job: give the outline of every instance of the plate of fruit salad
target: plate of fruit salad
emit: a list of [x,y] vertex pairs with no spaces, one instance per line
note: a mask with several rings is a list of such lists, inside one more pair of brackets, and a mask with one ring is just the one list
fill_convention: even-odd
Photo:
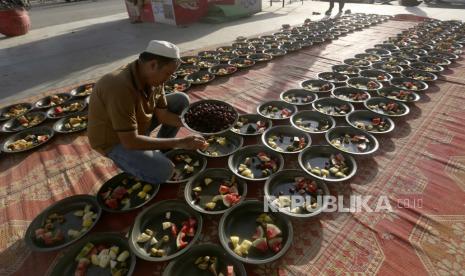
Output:
[[281,93],[280,96],[281,100],[292,104],[298,106],[302,106],[309,105],[319,97],[316,94],[311,92],[306,89],[290,89]]
[[97,194],[97,200],[102,209],[108,212],[115,213],[126,212],[134,210],[143,206],[153,199],[157,193],[160,185],[147,183],[142,181],[127,173],[120,173],[103,184],[100,188]]
[[437,80],[438,77],[435,74],[428,72],[415,69],[408,69],[403,71],[402,72],[402,76],[408,78],[413,79],[419,81],[427,82],[431,82]]
[[335,126],[336,124],[335,120],[331,116],[315,111],[308,110],[304,110],[297,113],[291,117],[291,124],[296,128],[301,130],[305,132],[316,134],[320,133],[324,133]]
[[407,115],[410,111],[408,106],[401,102],[389,99],[387,98],[375,97],[366,101],[364,104],[367,109],[379,114],[394,117],[399,117]]
[[271,119],[266,119],[261,116],[257,114],[243,114],[240,115],[236,124],[232,127],[231,131],[238,134],[246,136],[253,136],[260,135],[273,125]]
[[341,151],[356,155],[367,155],[372,154],[378,150],[379,144],[376,138],[371,134],[357,128],[349,127],[337,127],[330,130],[326,133],[325,137],[328,143],[335,148]]
[[71,99],[71,94],[67,93],[58,93],[58,94],[47,96],[37,101],[34,105],[36,108],[43,109],[47,109],[53,106],[59,105]]
[[63,118],[72,114],[77,113],[83,111],[86,107],[87,105],[85,101],[77,100],[72,100],[57,106],[51,107],[47,112],[47,117],[51,119],[56,119]]
[[328,81],[322,80],[305,80],[307,81],[303,81],[300,85],[303,89],[308,90],[315,93],[327,93],[331,92],[334,88],[334,84]]
[[[308,218],[320,214],[327,206],[327,199],[324,197],[329,195],[329,190],[324,182],[308,175],[307,173],[301,170],[283,170],[274,175],[266,181],[264,188],[265,194],[265,199],[270,204],[276,208],[282,213],[292,217]],[[292,197],[298,198],[300,204],[296,204],[297,200],[293,203]]]
[[298,159],[300,167],[307,173],[316,178],[328,182],[338,182],[345,181],[354,176],[357,170],[357,164],[354,158],[350,155],[342,152],[330,146],[317,145],[306,149],[300,153]]
[[332,91],[332,95],[336,98],[347,102],[354,103],[360,103],[370,98],[370,94],[367,92],[363,90],[351,87],[338,87]]
[[180,183],[188,181],[194,177],[206,168],[207,162],[206,158],[195,151],[180,149],[174,149],[164,154],[168,158],[174,163],[174,171],[173,176],[165,183]]
[[362,77],[355,77],[357,78],[352,78],[348,80],[348,86],[351,87],[368,91],[375,91],[378,89],[382,88],[383,86],[379,81],[371,79],[372,78]]
[[370,78],[368,79],[375,80],[381,82],[387,82],[389,81],[394,77],[385,71],[376,69],[366,69],[368,70],[363,70],[360,72],[360,76],[363,77]]
[[212,215],[221,214],[233,206],[241,203],[245,198],[247,191],[247,185],[243,179],[239,178],[229,170],[221,168],[211,168],[205,170],[189,181],[185,187],[184,194],[187,203],[195,210],[199,212]]
[[416,93],[414,91],[401,89],[393,86],[389,87],[385,87],[377,91],[378,95],[389,99],[404,102],[415,102],[420,100],[420,96]]
[[1,126],[0,131],[5,132],[16,132],[31,128],[36,126],[44,122],[47,118],[46,114],[43,112],[37,111],[33,111],[7,121]]
[[405,78],[399,77],[401,78],[393,78],[390,82],[391,85],[400,89],[414,91],[424,91],[428,89],[428,84],[422,81],[409,78]]
[[56,122],[55,123],[53,127],[56,132],[61,133],[72,133],[81,131],[86,129],[87,128],[88,118],[87,112],[81,112],[79,113],[78,113],[68,117],[62,118]]
[[357,110],[345,116],[347,123],[356,128],[375,134],[382,134],[390,132],[394,129],[395,125],[392,119],[385,116],[379,115],[367,110]]
[[50,274],[52,276],[72,275],[79,276],[117,275],[124,276],[128,276],[132,275],[135,268],[136,260],[135,254],[130,252],[127,240],[117,233],[95,233],[83,239],[77,243],[60,258]]
[[263,202],[256,200],[248,200],[232,208],[222,216],[219,225],[219,233],[221,245],[232,256],[241,262],[253,264],[263,264],[272,262],[283,256],[291,246],[293,235],[293,228],[289,219],[279,213],[275,212],[263,213]]
[[297,112],[297,108],[294,105],[284,101],[279,101],[273,100],[275,101],[269,101],[262,104],[257,107],[257,111],[258,113],[266,118],[273,120],[286,120],[293,115],[293,114]]
[[251,181],[260,181],[265,180],[278,171],[282,170],[284,163],[284,159],[282,155],[262,145],[251,145],[242,148],[233,155],[230,156],[228,162],[229,169],[239,177]]
[[222,247],[216,244],[207,243],[207,244],[196,245],[186,254],[170,262],[163,272],[162,276],[239,276],[246,276],[247,274],[243,264],[229,255],[227,253]]
[[70,94],[74,97],[86,97],[90,95],[94,89],[95,83],[89,83],[80,86],[72,90],[71,90]]
[[317,100],[313,103],[313,107],[316,111],[326,115],[328,115],[336,117],[342,117],[346,115],[354,110],[354,106],[350,103],[346,101],[336,98],[322,98]]
[[184,79],[173,79],[175,80],[170,80],[164,83],[164,87],[165,93],[182,92],[183,92],[187,91],[190,87],[191,86],[190,82]]
[[197,149],[198,153],[207,157],[217,158],[228,156],[232,154],[242,147],[244,140],[242,136],[232,132],[229,132],[219,135],[206,136],[205,138],[208,145],[203,149]]
[[80,239],[92,229],[100,218],[101,214],[101,209],[94,196],[86,195],[75,195],[63,199],[55,203],[47,208],[42,212],[32,221],[27,230],[25,236],[26,243],[33,251],[52,251],[64,248]]
[[147,261],[160,262],[171,260],[184,254],[193,246],[200,237],[203,221],[201,215],[182,201],[178,200],[166,200],[155,203],[138,214],[129,233],[129,245],[132,251],[140,258]]
[[311,138],[309,134],[303,131],[292,126],[281,125],[279,126],[275,126],[266,131],[262,136],[262,143],[272,150],[281,153],[291,154],[294,153],[298,153],[311,144]]

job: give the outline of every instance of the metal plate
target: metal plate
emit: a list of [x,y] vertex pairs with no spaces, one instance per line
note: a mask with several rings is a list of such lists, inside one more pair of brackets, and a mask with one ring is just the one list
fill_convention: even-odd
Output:
[[[300,153],[298,159],[300,167],[307,173],[318,179],[328,182],[340,182],[345,181],[353,177],[357,170],[357,164],[354,158],[350,154],[342,153],[336,149],[331,146],[325,146],[317,145],[306,149]],[[326,164],[329,164],[331,155],[335,155],[340,153],[344,158],[349,171],[346,175],[346,177],[341,178],[331,175],[331,174],[327,177],[323,177],[319,175],[313,173],[307,169],[309,163],[313,167],[324,168]]]
[[311,105],[311,103],[318,99],[318,95],[305,89],[290,89],[285,91],[280,94],[280,99],[291,104],[298,106],[302,106]]
[[[282,125],[278,125],[280,126],[275,126],[267,130],[262,136],[262,143],[266,146],[272,150],[280,153],[291,154],[299,153],[300,152],[311,145],[311,138],[309,134],[303,131],[292,126]],[[301,149],[294,151],[287,151],[286,148],[293,144],[294,137],[305,138],[306,145]],[[268,139],[273,136],[277,136],[279,138],[276,141],[277,146],[283,150],[274,149],[274,148],[268,144]],[[283,139],[279,139],[280,136]]]
[[[29,151],[41,146],[49,142],[53,137],[55,133],[52,128],[44,126],[41,126],[37,127],[24,130],[9,137],[5,140],[2,146],[2,151],[6,153],[15,153]],[[24,138],[29,135],[48,135],[49,137],[46,141],[35,145],[29,148],[20,150],[16,150],[12,151],[13,150],[8,149],[8,145],[20,139],[24,139]]]
[[[39,125],[44,122],[47,118],[46,114],[43,112],[37,111],[33,111],[25,114],[21,116],[11,119],[5,122],[1,127],[0,131],[5,132],[16,132],[31,128]],[[37,123],[31,126],[24,127],[19,121],[19,118],[21,117],[24,116],[29,120],[30,120],[34,117],[38,117]]]
[[71,116],[63,118],[57,121],[53,126],[53,128],[56,132],[61,133],[73,133],[82,131],[86,129],[87,129],[87,122],[85,127],[80,127],[75,129],[69,130],[65,128],[65,124],[67,124],[71,118],[77,117],[78,116],[83,117],[84,115],[87,119],[87,112],[80,112]]
[[[336,126],[336,123],[333,117],[316,111],[307,110],[303,110],[295,114],[291,117],[291,124],[296,128],[305,132],[313,134],[319,134],[327,132],[330,129]],[[327,128],[319,129],[320,127],[327,125]],[[297,123],[300,119],[301,123]]]
[[[51,108],[47,110],[47,117],[51,119],[58,119],[77,114],[78,113],[84,110],[87,106],[86,102],[83,100],[72,100],[57,106],[51,107]],[[56,108],[60,108],[67,107],[75,103],[80,103],[80,107],[76,110],[75,111],[63,112],[58,114],[55,112]]]
[[[64,248],[77,241],[90,232],[97,223],[100,218],[102,211],[94,196],[86,195],[75,195],[63,199],[54,203],[41,212],[30,224],[25,234],[25,242],[33,251],[48,252]],[[56,228],[61,230],[64,235],[64,242],[54,246],[49,246],[43,245],[37,242],[34,237],[35,233],[35,230],[43,226],[47,217],[53,213],[57,213],[64,216],[65,220],[63,224],[55,224]],[[71,239],[67,233],[69,229],[80,230],[82,226],[82,221],[81,217],[75,216],[73,212],[84,209],[86,205],[91,205],[91,209],[97,216],[87,231],[83,233],[75,239]]]
[[[381,82],[364,77],[355,77],[357,78],[352,78],[348,80],[348,86],[351,87],[368,91],[374,92],[378,89],[382,88],[383,86]],[[376,83],[376,87],[374,88],[368,88],[367,85],[369,82],[373,82]]]
[[[78,256],[82,248],[88,243],[93,243],[94,245],[103,244],[110,246],[117,246],[120,248],[119,252],[123,252],[125,250],[129,251],[130,255],[128,258],[129,260],[129,270],[126,276],[131,276],[134,271],[136,263],[136,258],[129,248],[127,240],[117,233],[95,233],[83,239],[77,243],[65,253],[63,257],[60,258],[50,274],[50,276],[54,276],[75,275],[75,271],[78,263],[74,260]],[[91,276],[112,275],[109,267],[104,269],[93,265],[90,265],[86,272],[86,275]]]
[[[25,114],[31,110],[32,110],[33,107],[32,104],[28,103],[17,103],[19,104],[15,104],[4,107],[0,109],[0,121],[6,121],[16,117],[18,117]],[[20,106],[25,108],[24,112],[21,112],[20,114],[13,116],[7,117],[6,114],[12,107],[16,107],[14,106]]]
[[228,255],[224,249],[218,245],[214,244],[202,244],[195,246],[186,254],[170,262],[163,272],[162,276],[209,276],[214,275],[208,270],[200,270],[195,264],[196,260],[201,257],[208,256],[218,258],[218,267],[217,272],[227,276],[226,270],[227,266],[234,266],[234,275],[239,276],[246,276],[247,274],[243,264]]
[[[243,137],[239,135],[232,132],[226,132],[226,133],[215,135],[217,137],[222,137],[226,138],[226,145],[221,145],[217,142],[211,144],[204,150],[197,150],[199,154],[209,157],[213,157],[217,158],[224,157],[228,156],[232,154],[242,147],[244,141]],[[212,152],[218,152],[217,156],[214,153],[212,156]],[[208,140],[211,136],[204,137]]]
[[[343,117],[354,110],[354,106],[350,103],[346,101],[341,100],[337,98],[323,98],[316,100],[312,105],[314,110],[323,114],[328,115],[335,117]],[[339,109],[343,106],[348,108],[348,110],[344,112],[341,111],[337,111],[337,109],[341,110]]]
[[406,99],[402,99],[395,95],[396,94],[403,90],[399,88],[391,86],[392,87],[385,87],[377,91],[377,94],[388,99],[403,102],[415,102],[420,100],[420,96],[416,93],[413,91],[409,91],[407,92],[411,94]]
[[256,264],[263,264],[272,262],[277,260],[285,254],[291,245],[293,237],[293,228],[289,219],[278,213],[267,213],[274,220],[274,224],[279,227],[282,232],[283,244],[282,248],[276,255],[269,250],[265,253],[259,252],[251,248],[247,257],[239,257],[230,247],[230,237],[234,235],[239,237],[241,240],[246,239],[251,239],[255,232],[258,225],[256,219],[263,213],[264,209],[263,203],[256,200],[247,200],[231,209],[223,215],[219,223],[219,235],[221,244],[231,256],[240,261],[245,263]]
[[[145,205],[151,201],[155,197],[159,190],[160,186],[159,184],[153,184],[145,182],[138,180],[130,174],[126,173],[120,173],[107,181],[101,186],[96,196],[98,204],[100,205],[102,209],[108,212],[113,213],[122,213],[131,211],[139,208]],[[115,189],[119,186],[122,186],[127,189],[131,188],[131,187],[138,182],[142,183],[141,184],[141,188],[133,191],[129,196],[124,196],[129,198],[131,203],[130,208],[122,210],[121,206],[116,209],[112,209],[107,206],[101,194],[111,189]],[[142,189],[144,185],[149,185],[153,188],[147,193],[151,196],[146,200],[139,197],[138,194]],[[128,184],[122,184],[126,180]]]
[[[180,256],[189,251],[195,243],[199,240],[202,230],[203,220],[201,215],[190,207],[185,202],[178,200],[165,200],[156,203],[145,209],[140,213],[137,216],[134,223],[129,232],[128,241],[131,251],[135,253],[137,257],[147,261],[162,262],[170,260]],[[196,231],[194,235],[187,246],[181,250],[177,250],[176,242],[172,235],[168,244],[163,247],[165,250],[169,250],[173,253],[163,257],[151,257],[137,242],[137,237],[147,229],[151,229],[155,233],[161,233],[156,237],[159,241],[162,236],[161,234],[171,235],[170,231],[169,229],[163,231],[162,223],[168,221],[177,225],[180,230],[181,223],[193,217],[196,221]],[[166,212],[170,212],[170,220],[166,218]]]
[[[84,84],[70,91],[70,94],[74,97],[80,98],[84,98],[88,96],[92,93],[94,86],[95,88],[95,83],[86,83],[88,84]],[[87,87],[92,87],[89,92],[85,92],[86,88]]]
[[[368,70],[363,70],[360,72],[360,76],[363,77],[369,78],[380,82],[386,82],[390,81],[393,77],[392,75],[383,70],[371,69],[366,69]],[[380,76],[385,77],[383,78],[379,78]]]
[[[219,168],[211,168],[205,170],[189,181],[186,185],[184,191],[184,197],[189,206],[198,212],[213,215],[221,214],[227,211],[231,206],[229,207],[223,204],[223,200],[219,200],[213,210],[208,210],[202,206],[212,201],[213,197],[220,195],[219,189],[224,183],[224,181],[234,181],[237,185],[238,193],[241,198],[235,205],[241,204],[245,199],[247,192],[247,184],[243,179],[237,178],[230,170]],[[199,201],[196,202],[193,190],[196,186],[201,186],[202,190],[199,197]],[[213,180],[210,184],[204,185],[204,178],[209,178]]]
[[[326,140],[330,145],[339,150],[350,154],[359,155],[368,155],[372,154],[378,150],[379,144],[377,140],[373,135],[369,133],[356,128],[350,127],[337,127],[328,131],[325,136]],[[351,142],[347,143],[342,142],[342,147],[339,148],[333,145],[331,142],[334,139],[343,136],[347,134],[351,135],[361,135],[365,136],[368,140],[367,146],[367,150],[363,151],[358,150],[357,145]]]
[[[257,156],[258,153],[266,153],[270,158],[276,162],[277,166],[277,171],[271,174],[271,175],[283,169],[284,165],[284,159],[282,155],[272,150],[265,146],[261,145],[251,145],[242,148],[234,154],[229,157],[228,162],[229,169],[237,176],[246,180],[253,181],[262,181],[267,179],[271,176],[262,177],[262,169],[259,167],[262,163]],[[251,158],[252,162],[251,166],[248,167],[252,172],[254,174],[254,178],[249,178],[241,175],[238,170],[239,166],[243,163],[246,158]]]
[[[391,132],[395,127],[394,121],[388,117],[386,116],[378,115],[372,112],[373,111],[363,110],[356,110],[346,116],[346,119],[347,123],[356,128],[359,128],[370,133],[377,134],[383,134]],[[376,119],[374,118],[379,118],[383,120],[388,125],[387,129],[380,131],[381,130],[372,129],[370,130],[359,127],[357,125],[358,122],[363,124],[366,125],[372,125],[373,127],[373,119]]]
[[[183,149],[175,149],[165,153],[165,156],[171,160],[175,166],[175,174],[176,176],[176,171],[180,171],[180,178],[176,180],[172,176],[172,178],[166,181],[166,183],[181,183],[186,182],[193,178],[205,169],[207,165],[207,159],[196,151],[192,151]],[[177,161],[173,158],[178,155],[185,155],[189,156],[192,160],[189,164],[183,161]],[[198,166],[194,166],[194,170],[191,174],[187,174],[183,171],[186,164],[194,165],[196,162],[200,162]]]
[[[391,79],[390,84],[391,85],[398,88],[406,90],[409,90],[417,92],[424,91],[428,89],[429,88],[428,84],[422,81],[415,80],[410,78],[400,77],[399,78],[395,78]],[[417,88],[416,90],[407,88],[408,87],[403,87],[403,83],[405,82],[410,82],[414,84],[418,87]]]
[[[293,105],[284,101],[280,101],[274,100],[263,103],[257,107],[257,112],[262,116],[269,119],[274,120],[280,121],[287,120],[291,116],[297,112],[297,108]],[[274,113],[276,115],[280,117],[278,117],[273,116],[264,113],[264,110],[269,107],[269,106],[278,108],[278,111]],[[286,109],[290,111],[290,113],[287,117],[283,117],[282,109],[283,110]]]
[[[339,87],[335,89],[334,89],[331,94],[336,98],[341,100],[344,101],[352,103],[361,103],[370,98],[371,97],[369,93],[363,90],[351,87]],[[360,100],[354,99],[355,95],[364,95],[365,97],[366,98]]]
[[[234,125],[231,129],[232,132],[245,136],[254,136],[261,135],[261,134],[272,126],[272,120],[264,118],[261,115],[257,114],[243,114],[239,116],[238,121],[235,126]],[[265,126],[262,132],[258,130],[257,122],[259,121],[264,122]],[[248,131],[249,127],[254,129],[254,132]],[[240,126],[236,125],[240,122],[242,122],[242,126]],[[243,120],[246,120],[246,123],[243,122]]]
[[[369,110],[378,114],[387,116],[392,117],[400,117],[404,116],[408,114],[410,110],[408,106],[403,103],[385,98],[377,97],[375,97],[368,100],[364,103],[364,106]],[[377,108],[376,109],[370,108],[370,105],[376,105],[381,103],[388,104],[393,103],[397,104],[399,107],[403,112],[402,113],[394,114],[390,114],[384,111]]]
[[72,95],[69,93],[59,93],[53,95],[47,96],[41,99],[34,103],[34,107],[40,109],[50,109],[48,108],[52,107],[51,102],[51,97],[53,96],[57,96],[62,99],[62,103],[64,103],[71,99]]
[[[307,218],[316,216],[322,212],[327,208],[328,202],[324,196],[329,196],[330,194],[327,185],[322,181],[312,177],[307,174],[301,170],[284,170],[275,174],[270,178],[266,182],[264,188],[265,198],[268,202],[268,204],[272,205],[279,209],[279,212],[291,217],[302,218]],[[290,192],[290,190],[295,188],[295,178],[300,177],[311,180],[315,180],[318,189],[322,189],[322,194],[319,196],[322,196],[322,205],[317,208],[316,207],[314,211],[310,212],[306,210],[301,213],[294,213],[284,209],[277,206],[273,203],[273,197],[277,198],[280,196],[297,196],[300,194],[297,192]],[[309,194],[305,194],[301,195],[302,197],[309,196]]]

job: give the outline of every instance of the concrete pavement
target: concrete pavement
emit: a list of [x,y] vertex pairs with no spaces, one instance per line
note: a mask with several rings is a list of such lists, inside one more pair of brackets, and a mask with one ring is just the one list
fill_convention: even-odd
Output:
[[[24,36],[0,40],[0,82],[2,86],[0,94],[0,105],[15,101],[23,97],[98,77],[134,59],[138,53],[144,49],[148,41],[152,39],[168,40],[178,44],[183,51],[207,47],[213,44],[230,43],[238,35],[251,36],[278,29],[282,24],[301,24],[306,17],[316,21],[323,16],[311,16],[313,11],[324,12],[328,6],[328,2],[295,2],[282,8],[277,2],[271,8],[268,1],[263,1],[263,11],[249,18],[222,24],[209,24],[197,23],[185,28],[159,24],[129,24],[126,13],[121,13],[36,29]],[[464,10],[393,6],[358,4],[349,3],[345,6],[353,12],[365,12],[392,15],[402,13],[409,13],[441,19],[456,19],[465,20]]]

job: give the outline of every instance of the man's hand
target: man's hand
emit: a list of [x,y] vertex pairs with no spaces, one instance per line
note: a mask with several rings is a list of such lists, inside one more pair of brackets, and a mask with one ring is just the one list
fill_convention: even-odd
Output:
[[182,138],[179,144],[179,147],[183,149],[190,150],[205,149],[208,145],[208,144],[204,138],[200,136],[192,135]]

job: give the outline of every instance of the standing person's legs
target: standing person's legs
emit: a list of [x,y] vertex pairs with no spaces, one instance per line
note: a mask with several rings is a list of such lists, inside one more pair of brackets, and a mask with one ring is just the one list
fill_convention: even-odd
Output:
[[331,12],[334,6],[334,0],[330,0],[329,2],[330,4],[329,8],[325,13],[325,15],[331,15]]
[[341,13],[344,7],[345,1],[346,0],[339,0],[339,12]]
[[[168,107],[167,107],[170,112],[180,115],[185,108],[189,106],[189,97],[184,93],[180,92],[176,92],[166,96]],[[166,125],[162,125],[158,133],[157,138],[174,138],[179,130],[180,128]],[[154,116],[153,116],[149,132],[153,131],[159,124],[158,119]]]
[[148,183],[157,184],[163,183],[167,180],[170,179],[174,171],[173,163],[162,153],[158,151],[127,150],[120,144],[118,144],[109,152],[108,157],[122,170]]

